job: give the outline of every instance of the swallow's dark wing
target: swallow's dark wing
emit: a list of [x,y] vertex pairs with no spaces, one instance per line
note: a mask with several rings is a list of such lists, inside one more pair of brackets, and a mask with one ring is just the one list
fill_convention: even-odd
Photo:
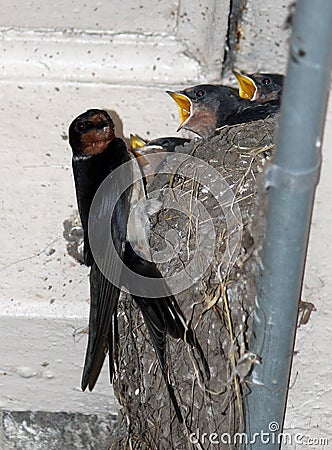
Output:
[[[89,219],[89,241],[93,248],[93,261],[90,274],[90,301],[89,336],[82,381],[82,389],[85,390],[87,386],[92,390],[98,377],[108,349],[109,353],[110,379],[112,383],[115,368],[118,342],[117,329],[117,305],[120,294],[120,283],[124,248],[130,204],[131,190],[127,189],[123,194],[121,188],[117,189],[118,184],[114,182],[112,170],[108,170],[110,174],[98,190],[95,196],[91,207]],[[112,160],[114,164],[114,155],[119,146],[123,151],[126,160],[130,159],[123,141],[117,140],[112,145],[116,144],[116,149],[112,149]],[[110,252],[111,244],[119,257],[118,261],[114,256],[114,252]],[[119,165],[124,161],[119,161]],[[113,165],[112,169],[117,168]]]
[[[90,298],[91,296],[89,327],[89,337],[85,363],[82,379],[82,390],[88,386],[92,390],[101,370],[107,351],[109,351],[110,379],[112,383],[114,372],[114,366],[117,362],[116,358],[118,341],[117,332],[117,305],[120,294],[121,265],[109,253],[111,235],[106,228],[110,209],[108,205],[110,193],[99,191],[94,202],[93,212],[95,216],[90,223],[90,233],[97,233],[96,238],[100,246],[93,250],[99,254],[104,269],[107,273],[103,274],[95,262],[91,265],[90,280]],[[114,248],[122,261],[123,255],[123,244],[125,240],[127,220],[129,211],[129,193],[125,192],[117,202],[111,222],[111,229]],[[104,275],[111,274],[111,279],[116,281],[116,286]]]
[[279,112],[280,108],[280,100],[275,100],[270,102],[264,103],[253,102],[252,106],[250,106],[230,116],[227,120],[227,124],[232,125],[249,122],[253,121],[267,118],[273,116]]
[[91,167],[94,163],[94,161],[87,159],[73,159],[72,164],[78,208],[84,233],[84,264],[90,267],[93,262],[93,258],[92,256],[88,238],[88,218],[91,204],[96,190],[94,187],[94,180],[91,179],[90,172]]

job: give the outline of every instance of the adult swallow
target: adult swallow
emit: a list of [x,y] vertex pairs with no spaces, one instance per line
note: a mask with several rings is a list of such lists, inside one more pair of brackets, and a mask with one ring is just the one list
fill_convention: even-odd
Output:
[[[76,118],[69,127],[69,142],[72,149],[72,164],[78,207],[84,233],[84,262],[90,268],[90,302],[89,335],[81,386],[84,391],[88,386],[91,391],[97,380],[108,350],[109,360],[110,383],[113,382],[116,368],[119,342],[117,320],[117,307],[120,294],[120,288],[111,283],[100,270],[91,251],[88,232],[90,208],[96,192],[105,179],[116,169],[132,159],[137,166],[136,160],[127,149],[125,143],[115,136],[113,120],[105,110],[90,109]],[[114,247],[123,263],[134,272],[148,278],[162,278],[161,274],[154,263],[149,260],[150,252],[148,245],[148,218],[143,208],[135,208],[145,195],[143,183],[139,180],[132,183],[131,187],[125,190],[119,198],[114,199],[116,203],[111,221],[111,234]],[[162,286],[165,295],[160,298],[145,298],[144,296],[132,295],[141,312],[159,362],[165,382],[179,421],[183,419],[173,388],[169,382],[166,358],[166,335],[186,342],[199,353],[208,378],[209,368],[203,352],[193,332],[189,326],[177,302],[164,280]],[[102,215],[112,193],[104,194],[102,189],[100,207],[97,216]],[[118,267],[114,267],[114,271],[122,271]],[[111,260],[109,265],[117,265]],[[121,281],[126,285],[120,274]],[[148,280],[146,286],[148,291]]]
[[214,135],[216,130],[226,125],[234,125],[238,124],[266,118],[275,114],[279,111],[279,102],[273,101],[264,103],[252,102],[246,99],[241,98],[234,89],[226,86],[204,84],[191,87],[178,92],[166,91],[177,103],[180,117],[180,124],[178,131],[183,128],[193,132],[197,134],[204,139],[208,139]]
[[175,152],[176,148],[190,142],[190,139],[175,137],[163,137],[150,140],[145,140],[138,136],[131,134],[130,137],[131,151],[137,159],[139,165],[144,175],[147,182],[151,182],[155,174],[159,172],[160,168],[165,160],[168,152]]
[[261,103],[268,102],[275,100],[280,100],[282,95],[284,80],[284,76],[280,74],[258,73],[250,74],[242,73],[244,72],[232,71],[236,77],[239,84],[239,95],[241,98],[248,99],[252,101],[256,101]]

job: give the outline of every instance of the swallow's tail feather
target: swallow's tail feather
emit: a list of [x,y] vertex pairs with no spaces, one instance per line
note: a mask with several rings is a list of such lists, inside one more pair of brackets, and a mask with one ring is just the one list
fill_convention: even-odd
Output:
[[164,317],[160,308],[159,307],[159,303],[163,303],[164,299],[145,299],[134,295],[133,297],[141,311],[153,345],[167,388],[170,397],[174,407],[177,416],[180,423],[183,423],[183,419],[178,402],[168,376],[168,368],[166,360],[166,342],[167,328]]
[[[141,291],[146,293],[149,297],[153,297],[153,286],[151,289],[149,283],[149,278],[160,279],[160,283],[158,283],[158,288],[159,298],[149,298],[147,302],[155,307],[154,316],[158,316],[163,318],[164,324],[167,334],[176,339],[180,339],[189,344],[194,349],[196,349],[202,362],[206,378],[210,380],[210,373],[209,366],[202,348],[194,332],[187,321],[180,307],[175,298],[172,294],[168,285],[155,263],[145,260],[135,253],[130,244],[126,242],[125,253],[125,263],[136,273],[146,278],[146,280],[142,279],[141,286]],[[138,287],[139,280],[136,284]]]
[[110,367],[110,381],[113,382],[115,360],[113,356],[117,354],[116,348],[118,344],[117,339],[117,329],[116,320],[117,304],[120,293],[120,289],[110,283],[100,271],[95,263],[92,264],[90,274],[90,302],[89,333],[88,342],[84,367],[81,385],[83,391],[88,387],[91,392],[98,378],[108,350],[109,351]]
[[[125,263],[136,273],[147,278],[146,281],[142,280],[142,293],[145,289],[150,295],[146,297],[131,294],[141,310],[141,311],[151,339],[171,398],[178,417],[181,423],[183,421],[181,413],[172,387],[169,382],[167,368],[167,364],[165,359],[166,347],[166,336],[169,335],[176,339],[181,339],[186,342],[198,351],[202,360],[207,377],[211,377],[208,365],[202,349],[194,333],[187,324],[184,316],[175,298],[171,293],[169,288],[161,273],[153,262],[146,261],[135,253],[130,245],[126,244]],[[157,298],[151,298],[151,293],[149,287],[149,278],[159,278],[161,281],[158,292],[164,295]]]

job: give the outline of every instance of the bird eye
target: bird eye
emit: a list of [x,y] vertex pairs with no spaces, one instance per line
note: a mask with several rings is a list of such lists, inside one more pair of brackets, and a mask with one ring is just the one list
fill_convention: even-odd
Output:
[[205,95],[205,91],[201,89],[200,89],[196,91],[196,97],[199,97],[200,98],[204,96]]
[[76,126],[77,130],[82,132],[85,131],[86,127],[85,122],[78,122]]
[[76,127],[78,131],[83,132],[87,131],[89,129],[93,128],[94,124],[90,121],[79,121],[76,126]]
[[269,78],[264,78],[262,81],[262,83],[266,86],[270,84],[271,83],[271,79]]
[[105,121],[102,121],[96,124],[95,125],[96,128],[98,129],[102,129],[109,126],[110,125],[108,121],[107,123],[106,119]]

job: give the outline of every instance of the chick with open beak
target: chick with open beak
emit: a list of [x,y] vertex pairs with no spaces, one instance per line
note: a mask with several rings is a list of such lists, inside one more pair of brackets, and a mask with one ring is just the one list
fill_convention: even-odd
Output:
[[226,125],[235,125],[262,119],[272,116],[278,113],[280,108],[280,100],[274,100],[262,102],[249,100],[249,94],[247,98],[242,98],[234,88],[221,85],[214,85],[202,84],[204,85],[193,86],[178,92],[166,92],[177,102],[180,118],[180,125],[178,130],[185,129],[195,133],[205,140],[211,138],[215,134],[216,130]]
[[177,104],[180,118],[180,125],[177,130],[184,129],[194,132],[204,139],[207,139],[214,135],[215,130],[229,123],[229,118],[245,107],[249,106],[249,102],[239,97],[236,91],[232,88],[220,85],[209,85],[208,84],[190,87],[178,92],[166,91],[174,99]]
[[261,103],[280,100],[282,93],[284,81],[284,76],[279,74],[261,73],[248,74],[237,71],[232,71],[236,77],[239,84],[239,96],[242,98]]

